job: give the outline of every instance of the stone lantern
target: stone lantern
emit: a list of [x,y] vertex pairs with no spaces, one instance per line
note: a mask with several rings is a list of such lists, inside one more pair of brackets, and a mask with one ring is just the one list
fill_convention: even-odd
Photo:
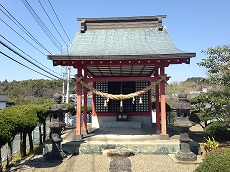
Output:
[[59,94],[56,94],[53,96],[54,100],[54,104],[50,105],[52,106],[47,107],[47,112],[49,113],[50,119],[49,127],[50,129],[50,134],[51,144],[52,146],[51,151],[48,152],[44,154],[45,159],[51,159],[49,160],[56,159],[62,159],[67,156],[65,154],[61,149],[61,144],[62,140],[61,135],[62,128],[65,126],[64,117],[65,113],[68,111],[68,107],[64,106],[66,105],[61,104],[62,98],[63,97]]
[[174,121],[174,126],[179,127],[181,132],[180,135],[180,151],[175,155],[176,159],[183,161],[194,161],[197,159],[197,155],[192,152],[190,148],[190,144],[189,144],[191,140],[188,133],[190,127],[194,125],[189,119],[190,112],[191,106],[187,99],[187,94],[181,93],[183,94],[179,94],[179,102],[178,102],[175,104],[173,109],[176,110],[177,114],[177,118],[175,122]]

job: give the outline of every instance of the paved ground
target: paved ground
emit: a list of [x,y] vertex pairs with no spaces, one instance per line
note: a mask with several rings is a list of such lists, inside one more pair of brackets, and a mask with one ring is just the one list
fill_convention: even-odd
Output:
[[[48,162],[44,160],[41,156],[34,157],[34,158],[26,161],[19,164],[15,167],[11,168],[10,171],[20,171],[25,172],[23,171],[46,172],[70,172],[74,171],[81,172],[109,172],[110,162],[111,158],[106,156],[100,155],[79,155],[73,156],[68,157],[61,162],[55,161],[57,162]],[[131,162],[131,167],[133,172],[170,172],[168,171],[175,172],[193,172],[199,164],[186,164],[176,163],[167,155],[136,155],[131,157],[130,156]]]
[[[56,161],[48,162],[50,161],[45,161],[42,155],[39,155],[29,159],[20,162],[7,171],[20,171],[24,172],[24,171],[47,172],[70,172],[74,171],[81,172],[109,172],[111,158],[107,156],[103,155],[76,155],[74,156],[70,155],[62,161]],[[195,163],[186,164],[184,163],[177,163],[173,158],[168,155],[137,155],[129,157],[131,161],[131,166],[132,172],[169,172],[167,171],[176,172],[192,172],[196,169],[199,164]],[[66,132],[63,137],[67,140],[69,132]],[[117,133],[108,133],[111,134],[116,134],[117,137]]]

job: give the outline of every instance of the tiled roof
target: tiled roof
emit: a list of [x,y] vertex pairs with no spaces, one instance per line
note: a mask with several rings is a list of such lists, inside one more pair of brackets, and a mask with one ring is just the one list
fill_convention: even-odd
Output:
[[180,50],[175,47],[169,36],[165,27],[164,26],[163,31],[160,31],[156,28],[151,28],[119,29],[110,29],[88,30],[84,33],[78,32],[73,41],[69,49],[68,54],[72,56],[93,56],[126,55],[139,55],[170,54],[174,54],[187,53]]
[[8,102],[8,97],[4,94],[0,94],[0,102]]
[[103,58],[110,59],[118,58],[124,56],[132,56],[132,58],[135,56],[139,58],[148,56],[162,58],[167,57],[194,57],[196,53],[191,53],[179,50],[175,46],[170,38],[168,33],[166,27],[160,26],[161,22],[155,21],[156,17],[153,20],[146,21],[143,25],[144,17],[140,20],[130,20],[133,18],[127,18],[129,19],[119,21],[119,20],[114,21],[106,20],[91,20],[87,26],[87,20],[84,20],[85,24],[84,28],[78,31],[76,35],[67,52],[60,55],[51,55],[47,57],[51,59],[55,59],[69,57],[69,59],[97,59]]

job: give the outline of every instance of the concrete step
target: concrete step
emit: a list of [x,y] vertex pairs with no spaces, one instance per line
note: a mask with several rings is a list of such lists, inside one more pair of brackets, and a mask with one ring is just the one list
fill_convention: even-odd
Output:
[[135,141],[124,141],[120,142],[110,141],[105,142],[99,141],[88,142],[80,141],[68,142],[62,145],[62,148],[65,153],[70,154],[102,154],[104,150],[111,149],[128,149],[135,153],[136,154],[158,154],[165,155],[169,154],[176,153],[179,151],[179,141],[177,140],[174,141],[170,140],[163,141],[161,140],[154,140],[156,141],[146,142],[148,141],[143,142],[139,141],[133,142]]
[[107,122],[103,124],[103,128],[141,128],[141,121],[107,121]]

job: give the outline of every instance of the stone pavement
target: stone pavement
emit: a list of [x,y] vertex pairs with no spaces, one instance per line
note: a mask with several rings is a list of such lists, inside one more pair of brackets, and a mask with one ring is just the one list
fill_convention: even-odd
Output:
[[[92,154],[82,154],[80,155],[69,155],[61,161],[48,161],[44,160],[43,156],[39,155],[29,159],[22,161],[14,166],[8,171],[24,171],[47,172],[68,172],[76,171],[79,172],[112,172],[115,163],[111,162],[112,158],[101,154],[100,155]],[[198,161],[191,163],[182,163],[175,160],[174,155],[170,154],[170,155],[143,154],[139,153],[129,157],[124,161],[128,162],[122,165],[129,164],[130,166],[127,171],[134,172],[150,172],[154,171],[159,172],[169,172],[167,171],[178,172],[183,171],[190,172],[194,171],[199,164],[201,157],[199,156]],[[115,130],[111,129],[106,132],[102,130],[97,130],[92,136],[98,136],[96,137],[87,137],[89,142],[98,141],[108,142],[112,140],[113,141],[119,140],[124,142],[128,139],[133,139],[130,141],[134,143],[143,142],[147,142],[151,141],[152,143],[158,139],[157,136],[147,130],[128,130],[130,131],[124,130],[121,134],[121,130]],[[72,142],[73,136],[75,134],[75,130],[66,130],[63,136],[63,143]],[[170,140],[178,141],[179,136],[172,131],[170,135]],[[147,132],[145,136],[141,136],[142,132]],[[118,159],[117,162],[120,162],[121,165],[123,161]],[[109,166],[113,163],[113,168]]]
[[[73,171],[80,172],[110,172],[110,164],[111,158],[107,156],[99,155],[77,155],[75,156],[69,156],[62,161],[49,162],[44,160],[44,158],[40,156],[33,157],[33,158],[20,163],[16,167],[12,167],[9,171],[20,171],[24,172],[28,171],[41,172],[75,172]],[[193,172],[197,168],[198,164],[194,164],[176,163],[167,155],[137,155],[129,157],[131,164],[131,171],[134,172],[173,172]]]

